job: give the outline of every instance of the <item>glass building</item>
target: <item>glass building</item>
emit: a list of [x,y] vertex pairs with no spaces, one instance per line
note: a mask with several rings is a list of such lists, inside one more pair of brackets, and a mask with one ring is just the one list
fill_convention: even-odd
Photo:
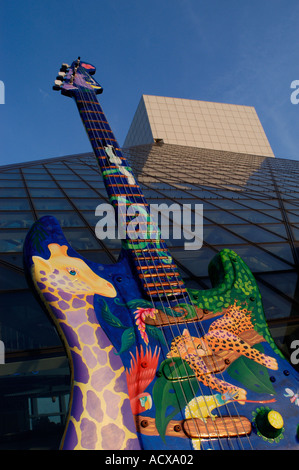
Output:
[[[244,144],[247,138],[255,145],[251,135],[239,128],[239,143],[235,133],[233,148],[225,148],[212,130],[217,149],[200,144],[188,145],[171,141],[164,121],[165,135],[161,126],[156,132],[153,122],[157,117],[149,114],[146,141],[134,143],[132,125],[129,132],[131,143],[124,151],[149,203],[190,204],[193,209],[196,204],[203,204],[203,247],[197,251],[184,250],[184,240],[171,237],[166,241],[188,287],[206,289],[211,287],[208,275],[208,263],[218,251],[226,247],[235,250],[249,266],[256,278],[262,295],[267,320],[274,340],[288,358],[292,351],[291,344],[299,335],[298,249],[299,243],[299,161],[275,158],[260,129],[260,154]],[[103,181],[93,154],[87,153],[0,167],[0,338],[5,346],[5,363],[0,365],[0,449],[57,449],[63,432],[69,399],[70,371],[62,343],[53,326],[28,287],[23,271],[22,248],[27,231],[35,220],[46,214],[54,215],[60,223],[67,238],[74,249],[85,257],[100,263],[112,263],[116,261],[120,250],[120,240],[99,240],[95,234],[96,217],[95,209],[101,202],[108,202]],[[250,124],[243,118],[243,128]],[[250,119],[252,128],[259,126]],[[134,118],[139,126],[140,118]]]

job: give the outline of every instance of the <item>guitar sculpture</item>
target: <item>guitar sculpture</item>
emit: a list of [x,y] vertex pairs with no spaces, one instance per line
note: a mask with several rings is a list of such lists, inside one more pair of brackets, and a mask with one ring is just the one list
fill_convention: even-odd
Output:
[[[97,264],[82,257],[67,242],[56,219],[50,216],[41,217],[30,229],[24,244],[24,262],[28,280],[52,319],[66,348],[70,363],[72,383],[68,418],[61,445],[61,449],[153,449],[157,450],[230,449],[298,449],[299,402],[296,397],[299,386],[297,373],[279,351],[270,334],[265,320],[260,293],[252,273],[235,252],[225,249],[215,256],[208,268],[213,288],[201,291],[186,288],[167,248],[150,216],[149,207],[115,138],[96,96],[103,89],[94,79],[95,67],[78,59],[70,66],[63,64],[55,88],[75,100],[103,176],[110,201],[118,218],[120,213],[127,214],[122,221],[127,230],[118,262],[110,267]],[[133,219],[129,209],[140,207],[145,226],[140,238],[130,236],[129,226]]]

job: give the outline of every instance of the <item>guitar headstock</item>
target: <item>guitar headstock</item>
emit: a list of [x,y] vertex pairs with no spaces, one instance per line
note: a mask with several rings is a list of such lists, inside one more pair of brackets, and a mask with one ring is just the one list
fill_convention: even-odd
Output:
[[80,57],[70,65],[63,63],[54,83],[53,90],[61,90],[62,94],[73,97],[81,92],[91,90],[98,94],[102,93],[103,89],[99,83],[91,76],[96,73],[96,68],[92,64],[82,61]]

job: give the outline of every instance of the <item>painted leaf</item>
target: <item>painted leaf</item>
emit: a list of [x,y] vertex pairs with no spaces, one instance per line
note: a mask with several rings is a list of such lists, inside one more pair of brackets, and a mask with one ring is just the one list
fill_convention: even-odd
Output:
[[[227,369],[227,373],[234,379],[241,383],[247,388],[251,390],[256,393],[266,393],[271,395],[276,393],[269,378],[269,374],[266,367],[246,357],[241,356]],[[254,347],[263,353],[263,347],[260,343]]]
[[[157,379],[153,388],[153,399],[156,409],[156,414],[155,419],[156,427],[162,439],[165,443],[165,434],[167,426],[170,421],[175,415],[184,410],[190,400],[194,398],[199,386],[197,379],[194,377],[194,373],[187,363],[179,358],[174,358],[172,359],[167,359],[161,363],[159,370],[160,375]],[[183,379],[177,379],[181,377]]]
[[112,314],[105,300],[101,299],[97,299],[98,303],[101,304],[99,310],[100,313],[104,321],[110,325],[117,328],[126,328],[122,323],[116,316]]
[[123,332],[121,340],[121,348],[118,353],[118,355],[129,349],[136,341],[136,337],[134,329],[134,327],[129,327],[131,328],[128,328]]

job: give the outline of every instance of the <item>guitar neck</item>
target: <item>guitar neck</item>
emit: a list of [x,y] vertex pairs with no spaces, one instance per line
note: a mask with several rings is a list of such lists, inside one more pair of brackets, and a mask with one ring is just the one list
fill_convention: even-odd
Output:
[[149,206],[139,186],[134,177],[131,169],[121,150],[94,91],[90,90],[81,91],[73,96],[100,168],[110,202],[113,206],[118,224],[118,231],[122,236],[122,244],[134,266],[143,287],[149,296],[154,297],[177,296],[186,294],[186,290],[177,268],[173,262],[165,241],[160,238],[159,230],[151,216]]

